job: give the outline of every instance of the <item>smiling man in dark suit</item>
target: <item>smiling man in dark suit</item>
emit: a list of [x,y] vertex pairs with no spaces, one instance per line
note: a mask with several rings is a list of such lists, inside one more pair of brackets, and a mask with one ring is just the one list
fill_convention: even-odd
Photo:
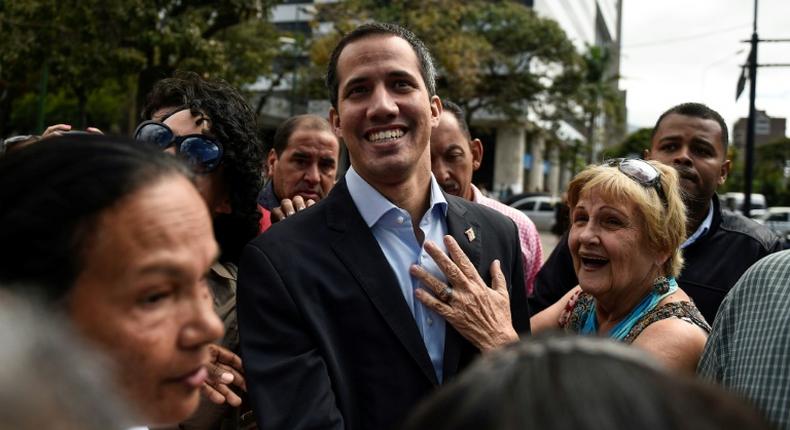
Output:
[[336,135],[347,144],[352,167],[327,197],[313,207],[278,224],[250,244],[245,251],[240,268],[238,310],[247,386],[262,429],[326,428],[339,429],[386,429],[396,427],[418,400],[440,384],[454,377],[480,352],[518,339],[518,333],[528,333],[529,325],[517,231],[513,222],[490,209],[444,194],[431,173],[429,138],[442,112],[441,100],[435,95],[434,66],[426,47],[409,31],[391,24],[366,24],[343,37],[333,52],[326,78],[331,100],[330,122]]

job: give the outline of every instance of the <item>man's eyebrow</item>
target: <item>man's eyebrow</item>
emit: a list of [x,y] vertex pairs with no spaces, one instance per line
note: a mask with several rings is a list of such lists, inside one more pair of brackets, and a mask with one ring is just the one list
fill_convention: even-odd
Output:
[[162,262],[157,262],[145,266],[140,269],[139,272],[142,275],[155,275],[157,274],[175,277],[183,277],[185,273],[175,265],[170,263]]
[[417,80],[417,77],[416,77],[411,73],[407,71],[403,70],[395,70],[388,73],[388,77],[403,78],[408,78],[413,80]]
[[713,148],[715,147],[714,143],[712,141],[702,137],[696,136],[694,136],[691,141],[693,143]]
[[[394,70],[387,73],[387,77],[392,78],[408,78],[412,80],[417,80],[417,78],[411,73],[405,70]],[[370,78],[366,76],[361,76],[348,79],[350,80],[345,83],[345,87],[347,87],[365,82],[370,80]]]
[[344,89],[354,85],[357,85],[368,81],[369,79],[368,77],[362,76],[358,76],[360,77],[355,77],[350,79],[349,81],[345,83],[344,88]]
[[671,134],[673,135],[662,136],[659,140],[659,142],[670,141],[674,141],[682,138],[681,137],[681,136],[677,134]]
[[292,153],[292,157],[297,158],[304,159],[308,159],[312,158],[312,155],[308,153],[297,151],[296,151]]

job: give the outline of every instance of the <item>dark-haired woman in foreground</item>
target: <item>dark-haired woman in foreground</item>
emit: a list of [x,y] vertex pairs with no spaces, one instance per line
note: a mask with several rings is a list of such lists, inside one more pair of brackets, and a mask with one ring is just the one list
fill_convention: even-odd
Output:
[[[192,174],[179,160],[135,142],[103,136],[78,135],[45,140],[0,159],[0,284],[48,301],[52,308],[65,314],[83,336],[111,358],[115,365],[115,381],[144,425],[165,424],[181,421],[195,412],[211,358],[208,345],[223,334],[222,323],[212,309],[212,300],[204,277],[219,254],[206,205],[192,182]],[[20,287],[33,284],[34,289]]]

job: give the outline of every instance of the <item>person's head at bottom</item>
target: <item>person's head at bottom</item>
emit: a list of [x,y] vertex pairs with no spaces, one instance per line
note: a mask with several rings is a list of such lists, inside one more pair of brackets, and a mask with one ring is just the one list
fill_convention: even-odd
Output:
[[14,295],[0,291],[0,403],[0,428],[19,430],[59,429],[66,430],[123,430],[129,428],[128,413],[122,402],[109,382],[106,363],[84,344],[61,319]]
[[764,429],[768,428],[754,411],[738,400],[717,388],[693,379],[675,376],[665,372],[646,353],[611,340],[578,336],[550,335],[537,336],[483,356],[457,379],[441,389],[419,406],[405,424],[404,430],[484,429],[495,430],[538,429],[566,430],[619,429],[663,430],[682,429]]
[[198,407],[200,387],[207,376],[205,366],[209,361],[208,344],[222,335],[222,324],[212,309],[211,295],[203,278],[218,254],[206,205],[191,180],[191,172],[175,158],[127,140],[102,136],[69,136],[50,140],[24,149],[0,161],[0,283],[11,286],[34,285],[36,290],[26,289],[65,314],[79,333],[113,359],[117,384],[145,424],[175,423],[189,416]]

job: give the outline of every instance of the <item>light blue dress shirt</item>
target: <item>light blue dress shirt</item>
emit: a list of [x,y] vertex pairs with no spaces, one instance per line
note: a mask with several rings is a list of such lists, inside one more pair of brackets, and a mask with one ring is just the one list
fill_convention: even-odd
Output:
[[[437,376],[437,380],[441,383],[443,378],[443,357],[445,341],[445,322],[443,318],[426,307],[413,295],[416,288],[423,288],[431,292],[429,287],[425,286],[408,272],[412,264],[420,265],[439,280],[446,283],[446,278],[433,260],[418,241],[413,229],[410,214],[405,210],[396,206],[382,195],[363,179],[352,167],[347,172],[345,176],[348,189],[354,203],[373,234],[398,280],[403,296],[413,315]],[[446,253],[443,237],[447,234],[447,202],[432,174],[430,205],[419,224],[425,239],[433,241]]]
[[694,233],[694,234],[689,237],[681,244],[680,248],[683,249],[689,246],[708,232],[712,224],[712,220],[714,212],[714,203],[710,202],[709,211],[706,217]]

